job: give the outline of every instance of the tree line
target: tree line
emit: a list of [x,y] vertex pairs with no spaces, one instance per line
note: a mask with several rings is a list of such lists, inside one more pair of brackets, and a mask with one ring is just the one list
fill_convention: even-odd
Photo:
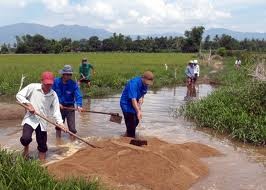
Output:
[[144,39],[139,36],[135,39],[133,39],[129,36],[114,33],[111,37],[101,40],[98,36],[93,36],[87,39],[73,40],[70,38],[63,38],[59,40],[47,39],[43,36],[38,34],[31,36],[33,35],[16,36],[16,42],[12,46],[9,44],[5,44],[1,45],[1,53],[17,53],[21,54],[26,53],[30,53],[37,54],[73,52],[94,52],[99,51],[108,52],[112,51],[129,52],[185,52],[183,53],[192,52],[198,52],[201,50],[220,50],[220,52],[234,50],[243,50],[261,52],[266,52],[266,40],[250,39],[245,39],[240,41],[228,35],[224,34],[220,36],[216,35],[213,39],[208,35],[203,40],[204,27],[200,26],[198,27],[194,27],[190,30],[185,31],[184,36],[180,37],[148,37]]

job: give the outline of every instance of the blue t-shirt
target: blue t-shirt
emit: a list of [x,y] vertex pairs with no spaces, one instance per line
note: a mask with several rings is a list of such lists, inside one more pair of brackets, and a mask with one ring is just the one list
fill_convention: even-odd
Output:
[[131,79],[126,85],[122,93],[120,101],[120,105],[123,112],[136,113],[136,112],[132,104],[132,99],[136,99],[137,101],[147,93],[148,87],[144,84],[143,83],[141,77],[136,77],[132,79]]
[[63,105],[74,105],[76,102],[76,105],[81,107],[82,105],[82,95],[77,83],[76,82],[72,80],[68,80],[66,84],[63,83],[62,78],[56,78],[54,81],[53,88],[52,86],[53,90],[57,93],[59,99],[59,103]]

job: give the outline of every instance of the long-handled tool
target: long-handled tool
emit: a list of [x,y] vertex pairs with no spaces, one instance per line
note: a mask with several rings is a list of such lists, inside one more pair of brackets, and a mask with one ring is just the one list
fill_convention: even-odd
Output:
[[[96,146],[90,143],[86,140],[82,138],[68,130],[66,132],[80,140],[85,143],[94,148],[102,148],[97,146]],[[59,128],[64,131],[64,129],[59,125],[50,120],[44,116],[36,112],[35,111],[35,115],[39,116],[40,117],[48,122],[53,125]],[[25,105],[17,101],[18,104],[28,110],[28,107]]]
[[[84,110],[81,112],[86,112],[100,114],[110,115],[111,116],[110,119],[111,122],[115,122],[116,123],[121,124],[122,120],[122,116],[119,115],[119,113],[114,113],[104,112],[96,111]],[[63,109],[72,110],[73,110],[77,111],[77,108],[69,107],[63,107]]]

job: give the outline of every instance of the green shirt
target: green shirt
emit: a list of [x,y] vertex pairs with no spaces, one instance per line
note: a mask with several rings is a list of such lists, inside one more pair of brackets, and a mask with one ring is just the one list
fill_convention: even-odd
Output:
[[89,63],[83,64],[83,62],[80,66],[79,70],[80,76],[82,79],[84,75],[85,79],[90,80],[90,69],[94,69],[92,65]]

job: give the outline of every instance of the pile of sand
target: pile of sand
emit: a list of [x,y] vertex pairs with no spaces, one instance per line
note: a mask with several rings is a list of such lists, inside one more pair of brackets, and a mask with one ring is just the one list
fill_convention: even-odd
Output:
[[106,140],[96,143],[104,148],[100,149],[88,147],[80,150],[73,155],[63,160],[48,166],[48,171],[60,179],[75,176],[82,176],[87,179],[91,179],[95,177],[100,177],[101,181],[108,186],[118,189],[156,189],[160,190],[164,189],[171,190],[187,189],[194,183],[202,177],[208,175],[208,167],[199,159],[202,157],[216,156],[221,154],[218,151],[205,145],[196,143],[174,144],[170,144],[155,138],[148,139],[148,145],[143,147],[139,147],[129,144],[130,138],[121,138],[117,139]]

